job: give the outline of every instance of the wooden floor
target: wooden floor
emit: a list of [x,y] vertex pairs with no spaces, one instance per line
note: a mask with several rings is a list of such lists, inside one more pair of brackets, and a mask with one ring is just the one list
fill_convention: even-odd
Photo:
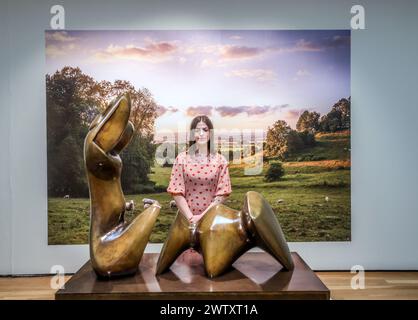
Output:
[[365,272],[365,288],[355,290],[351,288],[351,280],[354,275],[349,272],[315,272],[319,277],[331,291],[331,298],[335,300],[371,300],[393,299],[396,300],[418,300],[418,272]]
[[[331,298],[335,300],[344,299],[411,299],[418,300],[418,272],[366,272],[365,283],[365,289],[352,290],[351,285],[351,281],[353,274],[346,272],[315,272],[331,291]],[[51,276],[42,276],[40,277],[0,277],[0,299],[54,299],[54,294],[56,290],[50,288]],[[66,282],[71,276],[66,276]]]

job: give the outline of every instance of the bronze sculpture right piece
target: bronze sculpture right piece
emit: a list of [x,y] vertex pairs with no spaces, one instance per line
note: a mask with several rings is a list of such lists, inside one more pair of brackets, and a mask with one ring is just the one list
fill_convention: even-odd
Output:
[[243,209],[238,211],[221,204],[213,206],[196,225],[190,224],[182,214],[178,213],[172,225],[159,257],[156,270],[157,276],[167,271],[181,253],[188,248],[192,247],[201,252],[203,256],[204,264],[207,275],[211,278],[221,275],[243,254],[251,248],[257,246],[269,253],[287,270],[292,270],[294,266],[285,237],[270,205],[262,195],[253,191],[246,193]]

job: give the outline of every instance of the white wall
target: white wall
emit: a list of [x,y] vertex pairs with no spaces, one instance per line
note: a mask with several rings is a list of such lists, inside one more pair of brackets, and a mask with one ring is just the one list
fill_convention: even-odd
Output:
[[10,109],[9,105],[10,98],[9,65],[9,36],[7,20],[8,12],[6,6],[1,5],[0,8],[0,94],[0,134],[1,140],[0,163],[0,234],[2,239],[0,242],[0,274],[5,273],[10,273],[12,269],[11,252],[12,245],[11,238],[11,192],[10,183],[11,179],[10,170]]
[[[67,272],[75,272],[88,258],[88,247],[84,245],[47,246],[47,177],[44,30],[49,29],[50,7],[55,4],[63,4],[66,10],[66,29],[319,29],[349,29],[351,1],[254,1],[250,0],[242,1],[67,1],[0,1],[0,101],[1,105],[0,124],[1,149],[0,158],[0,234],[0,274],[27,274],[48,273],[53,264],[62,264]],[[418,135],[418,108],[415,92],[418,87],[418,46],[416,34],[418,27],[418,3],[414,1],[362,1],[366,11],[366,30],[352,31],[352,242],[290,243],[291,250],[297,251],[315,269],[348,269],[357,263],[368,269],[418,269],[417,245],[418,241],[418,144],[415,139]],[[160,246],[153,245],[146,250],[158,251]]]

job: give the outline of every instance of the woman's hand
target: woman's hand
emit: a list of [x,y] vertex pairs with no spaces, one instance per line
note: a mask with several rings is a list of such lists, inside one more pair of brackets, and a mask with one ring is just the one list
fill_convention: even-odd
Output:
[[189,207],[187,202],[183,195],[174,195],[174,199],[179,210],[182,215],[190,222],[190,220],[193,216],[193,214]]
[[212,207],[223,202],[227,197],[223,196],[217,196],[207,208],[199,215],[192,215],[192,216],[188,218],[190,224],[191,223],[197,223]]
[[211,206],[217,205],[218,204],[222,204],[228,197],[229,196],[222,195],[220,196],[216,196],[212,201]]
[[196,223],[202,218],[204,214],[199,214],[201,215],[194,215],[189,218],[189,222],[192,223]]

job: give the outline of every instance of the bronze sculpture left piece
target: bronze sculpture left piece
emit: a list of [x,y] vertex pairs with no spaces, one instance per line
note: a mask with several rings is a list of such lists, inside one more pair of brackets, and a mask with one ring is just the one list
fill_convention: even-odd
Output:
[[124,213],[127,208],[121,185],[121,179],[122,161],[119,155],[131,140],[134,130],[133,124],[129,120],[131,103],[129,95],[122,95],[110,103],[106,110],[97,116],[90,125],[88,134],[85,139],[84,150],[84,157],[90,193],[90,236],[89,240],[91,261],[93,268],[98,276],[110,278],[115,276],[130,275],[136,273],[139,264],[160,210],[160,205],[156,202],[139,215],[129,224],[124,219]]

